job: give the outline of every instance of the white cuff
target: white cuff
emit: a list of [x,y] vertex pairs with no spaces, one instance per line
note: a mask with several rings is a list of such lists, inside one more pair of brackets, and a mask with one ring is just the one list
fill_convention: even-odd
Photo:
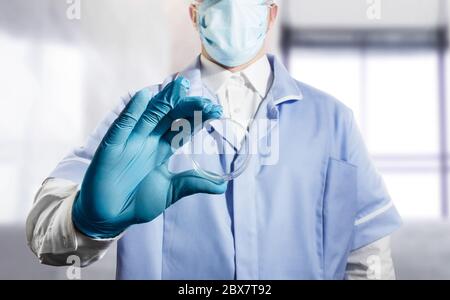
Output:
[[102,258],[111,244],[122,236],[121,235],[115,238],[100,240],[91,238],[84,235],[75,228],[72,221],[72,207],[78,193],[78,185],[70,181],[61,179],[52,179],[46,180],[37,194],[34,205],[27,219],[27,223],[26,227],[29,246],[43,264],[61,265],[72,264],[67,259],[70,255],[75,255],[80,258],[81,266],[85,266]]
[[356,250],[350,253],[348,260],[346,272],[346,279],[353,280],[394,280],[396,279],[394,267],[391,254],[390,241],[390,236],[387,236],[372,243],[366,246]]

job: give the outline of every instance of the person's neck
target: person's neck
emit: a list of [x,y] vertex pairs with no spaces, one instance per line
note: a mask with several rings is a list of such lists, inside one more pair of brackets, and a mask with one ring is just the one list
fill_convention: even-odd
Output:
[[265,49],[261,49],[257,56],[247,63],[239,66],[233,67],[231,67],[225,66],[216,61],[208,55],[208,54],[205,49],[202,49],[202,55],[208,59],[209,60],[227,70],[230,72],[234,73],[239,72],[245,69],[257,61],[266,54],[266,53]]

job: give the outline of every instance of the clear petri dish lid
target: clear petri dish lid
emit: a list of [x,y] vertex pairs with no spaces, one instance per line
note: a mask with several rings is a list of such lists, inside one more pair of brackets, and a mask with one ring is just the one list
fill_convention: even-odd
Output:
[[187,148],[187,156],[191,161],[194,170],[202,176],[215,181],[229,181],[235,179],[245,171],[248,166],[250,155],[250,142],[248,130],[239,123],[231,119],[225,118],[205,121],[201,129],[197,130],[192,136]]

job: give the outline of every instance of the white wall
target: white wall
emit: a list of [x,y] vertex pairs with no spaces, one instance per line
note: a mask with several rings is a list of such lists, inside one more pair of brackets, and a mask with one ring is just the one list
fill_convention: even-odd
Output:
[[127,0],[95,0],[95,1],[82,1],[82,16],[80,22],[80,34],[78,42],[84,64],[82,79],[83,100],[86,114],[85,134],[91,131],[95,125],[114,104],[118,102],[120,96],[125,95],[128,91],[142,88],[150,84],[159,83],[168,72],[171,66],[171,41],[173,37],[169,27],[170,22],[161,1],[151,0],[133,0],[133,6]]
[[0,0],[0,103],[3,112],[8,112],[0,120],[0,189],[3,196],[0,200],[0,223],[15,223],[24,224],[24,219],[32,203],[34,193],[62,157],[74,147],[81,145],[88,135],[109,110],[117,104],[120,96],[131,90],[160,82],[171,70],[171,40],[175,37],[170,31],[168,12],[157,0],[134,0],[132,5],[127,0],[111,0],[81,1],[81,20],[69,20],[66,13],[69,6],[66,1],[50,0],[29,1],[25,0]]

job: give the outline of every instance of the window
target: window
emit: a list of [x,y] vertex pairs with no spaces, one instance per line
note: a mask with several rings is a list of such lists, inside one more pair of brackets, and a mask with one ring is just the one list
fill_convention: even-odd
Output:
[[442,215],[441,204],[442,204],[440,162],[439,158],[440,148],[439,104],[438,51],[433,48],[425,48],[389,49],[364,47],[356,45],[349,47],[328,47],[324,46],[314,47],[294,47],[290,53],[289,66],[292,73],[297,79],[331,94],[343,102],[353,110],[358,123],[377,168],[383,176],[390,193],[401,215],[405,218],[437,218]]

